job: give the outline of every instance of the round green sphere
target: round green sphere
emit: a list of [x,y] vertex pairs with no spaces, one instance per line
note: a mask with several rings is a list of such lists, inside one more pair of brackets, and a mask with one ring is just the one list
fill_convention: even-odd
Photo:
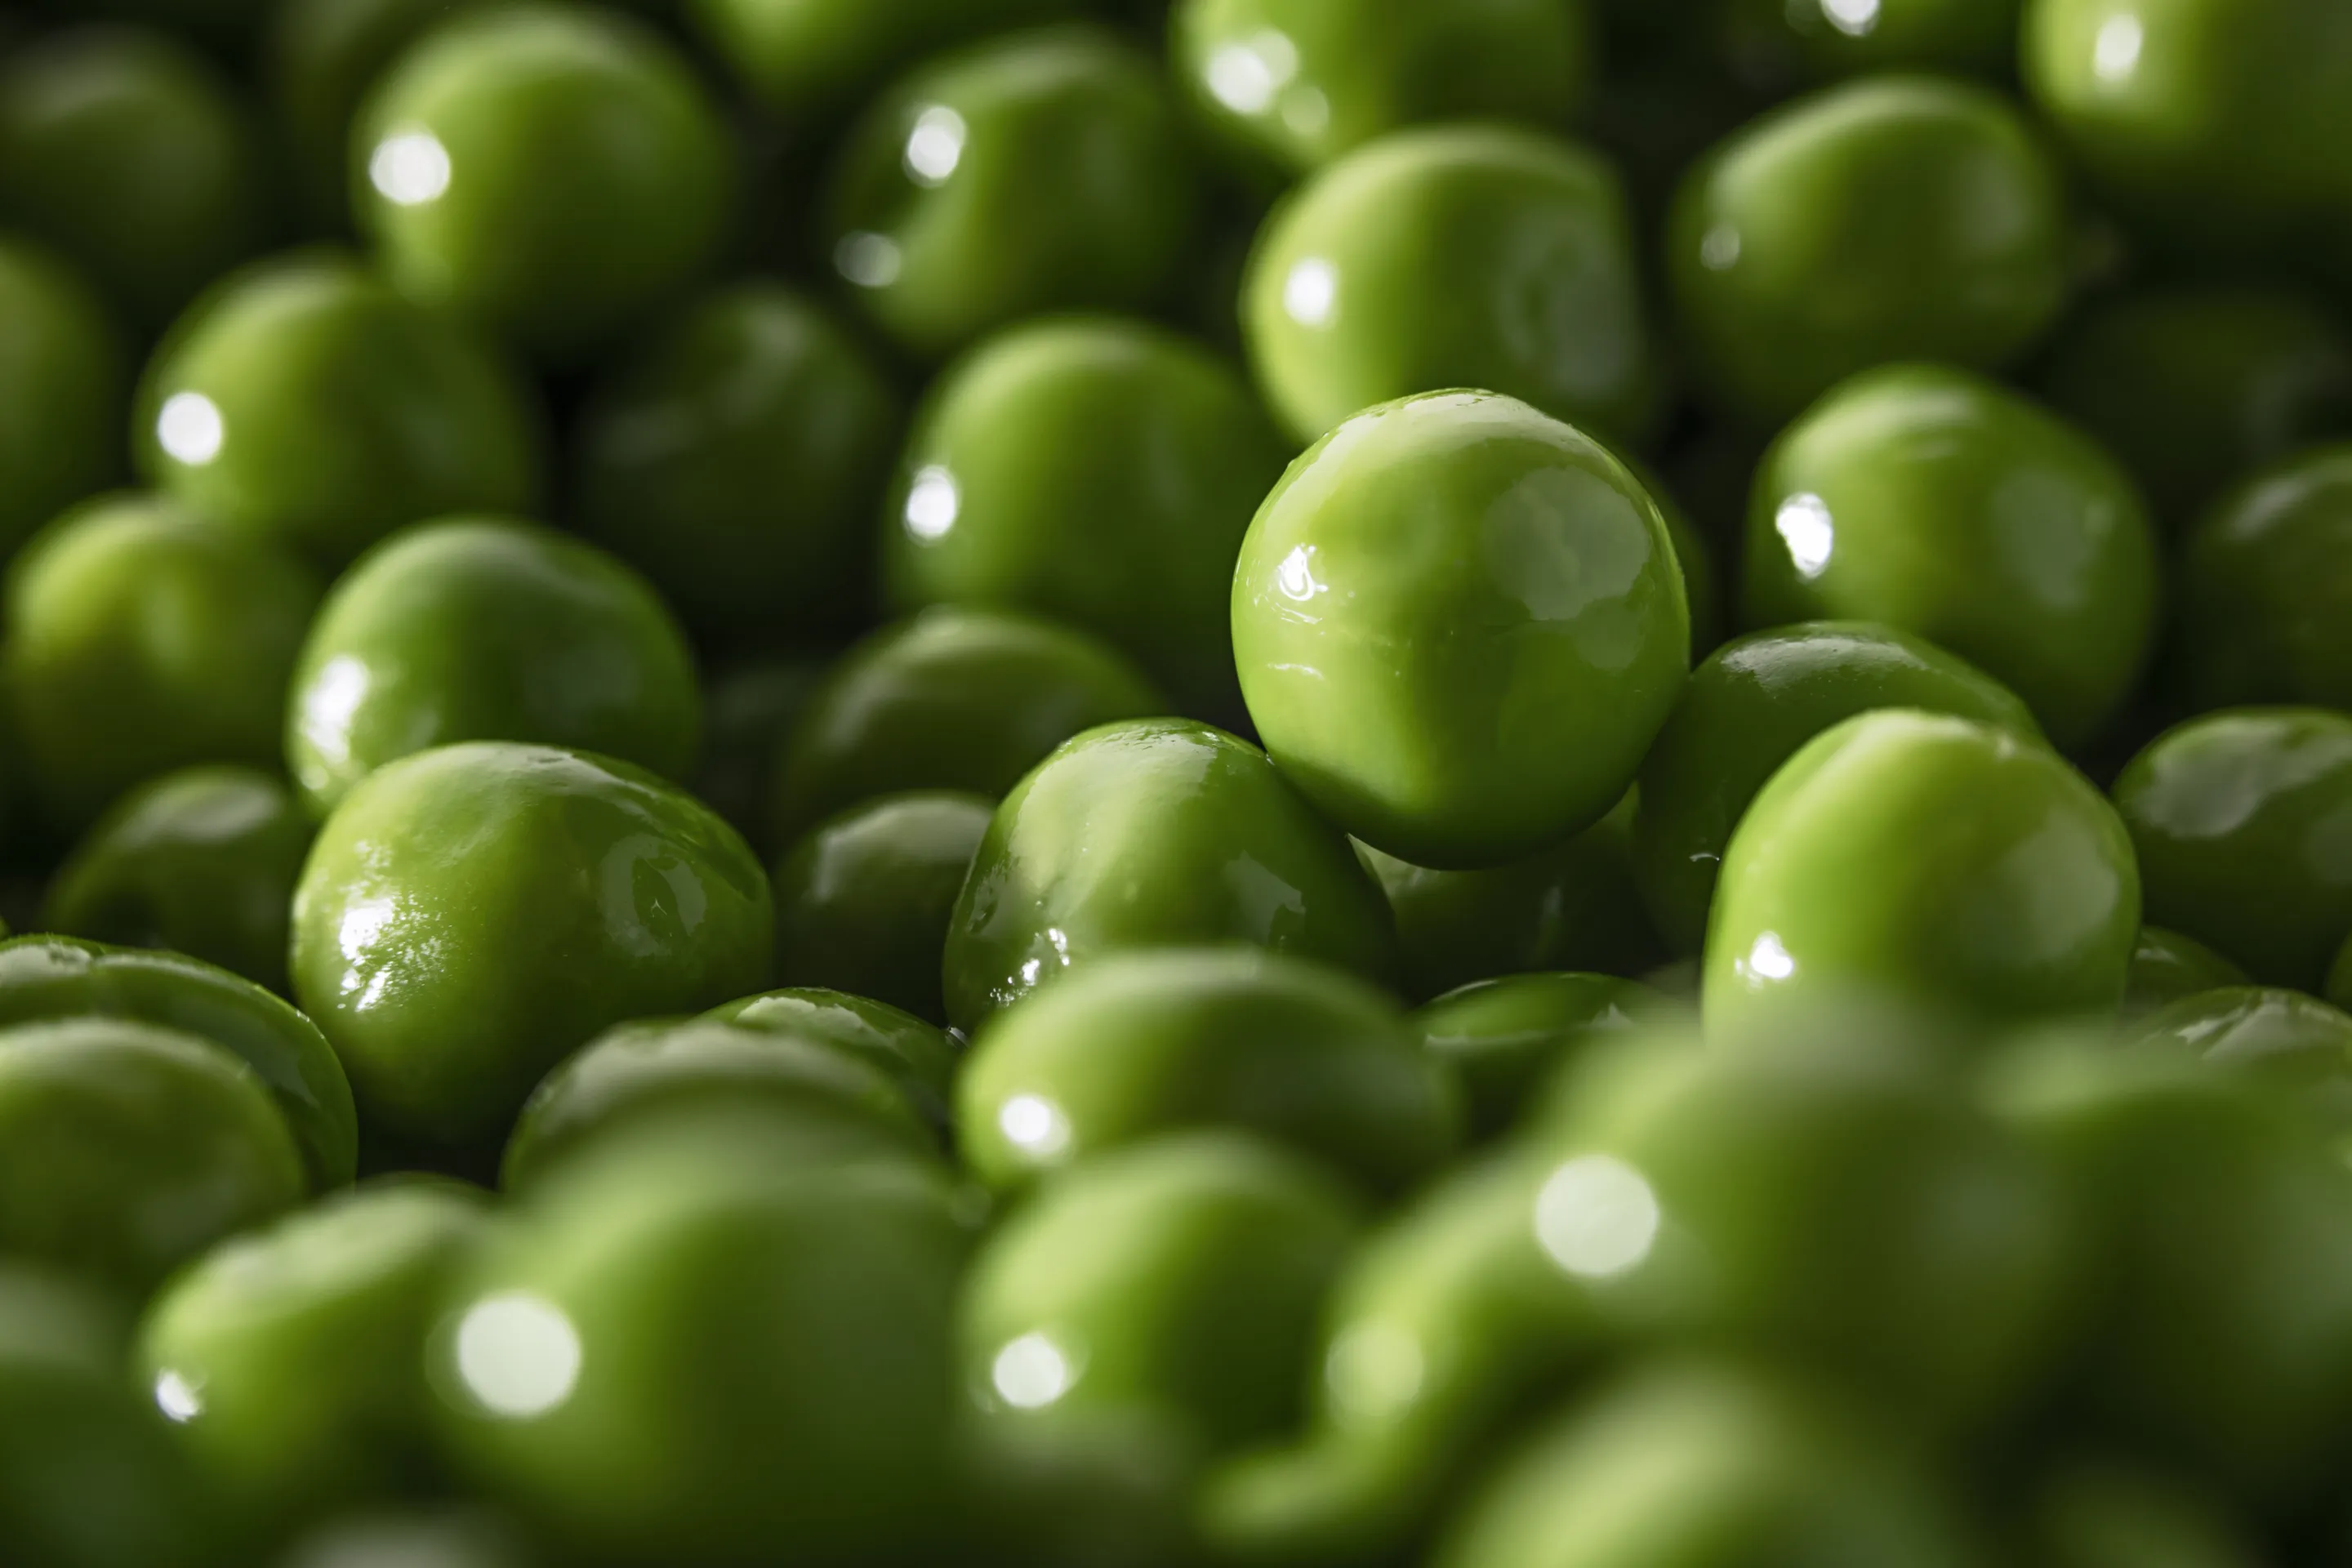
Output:
[[70,505],[108,487],[124,469],[122,436],[131,376],[121,335],[82,279],[42,248],[14,237],[0,239],[0,558],[12,554],[37,529]]
[[2143,926],[2134,952],[2121,1014],[2128,1019],[2209,992],[2248,984],[2248,976],[2241,967],[2197,940],[2158,927]]
[[884,1002],[818,987],[784,988],[727,1003],[705,1016],[747,1028],[793,1036],[831,1045],[879,1068],[930,1123],[943,1127],[949,1117],[948,1096],[961,1052],[961,1038]]
[[2227,494],[2189,536],[2182,552],[2174,677],[2180,697],[2196,710],[2253,703],[2297,703],[2352,711],[2352,445],[2337,443],[2273,464]]

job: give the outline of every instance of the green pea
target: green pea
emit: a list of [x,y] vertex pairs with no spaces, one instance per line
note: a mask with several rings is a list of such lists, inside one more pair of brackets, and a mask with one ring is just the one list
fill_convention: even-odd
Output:
[[1840,385],[1781,434],[1766,456],[1751,494],[1743,597],[1747,619],[1759,626],[1814,618],[1874,619],[1930,639],[1985,671],[2022,697],[2057,744],[2078,747],[2098,737],[2132,690],[2152,643],[2158,592],[2155,534],[2133,482],[2096,444],[2038,406],[1965,370],[1905,364],[1867,373]]
[[333,1045],[372,1122],[389,1132],[458,1146],[498,1139],[541,1076],[592,1037],[623,1019],[705,1007],[756,989],[771,961],[773,914],[765,873],[737,834],[683,792],[629,764],[552,747],[474,742],[420,752],[381,768],[347,795],[322,827],[295,895],[290,963],[296,995]]
[[488,1227],[488,1206],[475,1190],[438,1179],[394,1178],[373,1183],[217,1247],[176,1279],[149,1309],[139,1341],[139,1372],[229,1514],[260,1540],[336,1509],[396,1495],[432,1479],[429,1395],[423,1378],[423,1351],[448,1277]]
[[0,210],[73,259],[129,315],[151,328],[165,322],[211,279],[261,247],[268,219],[263,154],[255,130],[228,85],[201,56],[164,35],[130,28],[62,32],[11,52],[0,66]]
[[795,1036],[836,1047],[880,1069],[930,1123],[942,1127],[947,1121],[950,1087],[961,1053],[961,1041],[938,1027],[886,1003],[817,987],[781,989],[730,1002],[710,1011],[706,1016],[746,1028]]
[[1157,305],[1174,294],[1195,225],[1199,193],[1179,115],[1154,61],[1105,31],[1075,26],[1004,36],[918,68],[864,110],[837,157],[822,220],[833,263],[874,322],[905,350],[938,358],[1024,316],[1065,309],[1134,310]]
[[500,519],[466,518],[414,526],[383,540],[337,582],[312,626],[295,670],[284,738],[289,769],[310,810],[321,817],[365,777],[389,762],[431,747],[476,739],[530,742],[593,750],[676,779],[691,770],[700,742],[700,698],[687,637],[650,584],[618,559],[542,526]]
[[689,791],[709,805],[760,850],[773,850],[765,826],[780,754],[786,738],[820,683],[824,670],[814,658],[787,656],[761,658],[719,671],[708,677],[702,695],[705,731],[701,760]]
[[2252,709],[2210,713],[2183,723],[2158,737],[2126,766],[2114,786],[2115,802],[2131,834],[2145,883],[2148,920],[2208,944],[2262,983],[2316,990],[2352,921],[2352,716],[2315,709]]
[[782,859],[772,877],[777,906],[778,979],[790,984],[828,987],[887,1002],[935,1024],[946,1021],[940,971],[946,931],[969,867],[993,813],[994,802],[971,794],[928,792],[880,797],[818,826]]
[[1687,606],[1672,544],[1658,508],[1627,469],[1594,440],[1510,397],[1454,391],[1387,403],[1349,419],[1295,463],[1250,526],[1233,589],[1234,647],[1251,715],[1272,756],[1326,816],[1360,839],[1416,864],[1470,869],[1518,860],[1598,821],[1622,795],[1684,684],[1690,652]]
[[207,1039],[242,1060],[255,1072],[296,1136],[313,1187],[321,1190],[350,1183],[355,1165],[356,1121],[349,1081],[327,1041],[308,1017],[255,983],[196,959],[175,953],[107,947],[66,936],[31,935],[0,942],[0,1026],[92,1016],[126,1020]]
[[2244,970],[2197,940],[2158,927],[2143,926],[2133,955],[2122,1010],[2126,1018],[2152,1013],[2175,1002],[2210,991],[2248,984]]
[[2132,1024],[2135,1038],[2144,1046],[2184,1051],[2212,1067],[2260,1076],[2274,1083],[2306,1108],[2325,1135],[2344,1147],[2352,1147],[2352,1016],[2315,997],[2295,991],[2231,984],[2176,1000]]
[[320,256],[277,263],[231,279],[174,333],[146,374],[136,436],[139,464],[152,482],[209,521],[338,567],[401,524],[467,510],[529,512],[540,489],[532,405],[508,369],[459,328],[401,299],[351,260]]
[[737,177],[733,149],[709,91],[675,48],[641,23],[607,10],[535,5],[494,7],[446,24],[403,55],[369,95],[352,136],[355,216],[388,279],[412,299],[463,315],[542,361],[573,364],[608,349],[714,261],[735,215]]
[[22,761],[43,816],[68,832],[89,824],[128,788],[181,766],[211,762],[274,765],[288,681],[320,592],[312,574],[275,546],[211,526],[161,498],[119,494],[89,503],[61,519],[16,558],[7,574],[7,669]]
[[1489,1138],[1517,1121],[1537,1087],[1602,1038],[1631,1030],[1642,1016],[1664,1009],[1667,999],[1642,983],[1591,973],[1514,973],[1471,983],[1435,998],[1412,1015],[1431,1055],[1456,1068],[1465,1089],[1475,1133]]
[[787,845],[824,817],[869,799],[911,790],[946,789],[999,798],[1064,740],[1094,725],[1160,711],[1163,700],[1128,660],[1087,636],[1050,623],[997,612],[941,608],[878,632],[847,655],[812,696],[785,744],[774,787],[770,834]]
[[1243,325],[1257,382],[1292,437],[1311,442],[1367,406],[1436,387],[1478,387],[1507,395],[1617,440],[1640,440],[1660,405],[1629,214],[1615,170],[1586,148],[1538,131],[1474,125],[1401,132],[1363,147],[1316,174],[1270,218],[1252,256],[1243,300]]
[[1958,82],[1897,77],[1867,79],[1801,100],[1742,127],[1685,176],[1671,219],[1666,267],[1682,325],[1711,395],[1730,412],[1757,422],[1781,421],[1846,376],[1879,362],[1919,357],[1995,369],[2027,351],[2058,316],[2068,289],[2067,239],[2059,172],[2016,110],[1992,91]]
[[2024,1530],[2034,1568],[2256,1568],[2262,1560],[2234,1521],[2182,1478],[2108,1464],[2074,1464],[2063,1468],[2037,1486]]
[[1948,713],[2034,739],[2041,731],[2019,698],[1973,666],[1924,639],[1889,626],[1866,622],[1812,622],[1752,634],[1719,648],[1698,666],[1643,765],[1631,837],[1633,870],[1649,912],[1677,952],[1696,954],[1701,947],[1724,852],[1738,823],[1767,781],[1804,743],[1841,721],[1874,709],[1898,707]]
[[125,795],[76,847],[51,880],[42,917],[45,929],[116,945],[179,951],[281,993],[287,989],[288,910],[314,826],[284,784],[272,775],[245,767],[199,766],[167,773]]
[[1396,968],[1395,930],[1384,900],[1340,834],[1325,823],[1264,753],[1221,731],[1177,719],[1107,725],[1081,734],[1055,752],[1006,796],[980,847],[950,926],[942,972],[950,1017],[965,1031],[1068,972],[1110,953],[1138,949],[1246,942],[1386,980]]
[[1239,712],[1228,613],[1234,561],[1253,511],[1279,476],[1289,451],[1234,369],[1202,347],[1154,326],[1111,319],[1078,319],[1020,325],[985,342],[949,370],[929,394],[885,509],[885,587],[900,610],[943,603],[1021,608],[1061,619],[1121,649],[1152,675],[1189,713],[1213,720]]
[[688,18],[760,107],[774,116],[800,124],[828,121],[866,99],[901,69],[950,47],[1085,9],[1084,0],[809,0],[780,8],[756,0],[688,0]]
[[816,1169],[776,1157],[761,1130],[685,1123],[666,1137],[628,1140],[563,1172],[488,1241],[451,1297],[425,1364],[440,1397],[443,1447],[472,1487],[541,1521],[577,1557],[620,1555],[639,1560],[882,1562],[919,1557],[945,1533],[952,1300],[970,1229],[965,1205],[946,1176],[901,1159]]
[[1202,119],[1223,137],[1288,174],[1310,171],[1388,132],[1423,121],[1481,119],[1560,122],[1582,107],[1593,69],[1594,40],[1582,0],[1482,0],[1467,5],[1429,0],[1383,4],[1381,0],[1181,0],[1171,8],[1171,49],[1174,68]]
[[116,1017],[89,1016],[16,1025],[0,1031],[0,1250],[81,1272],[132,1295],[144,1294],[175,1268],[225,1237],[295,1207],[309,1186],[296,1141],[253,1068],[221,1046],[194,1036]]
[[1448,1067],[1426,1051],[1390,997],[1340,972],[1244,948],[1139,952],[1108,957],[990,1020],[978,1035],[956,1091],[960,1154],[978,1177],[1001,1189],[1019,1186],[1043,1173],[1183,1128],[1224,1127],[1246,1131],[1318,1159],[1377,1193],[1394,1193],[1432,1172],[1452,1153],[1461,1135],[1461,1097]]
[[304,1535],[279,1563],[278,1568],[541,1568],[541,1559],[525,1532],[495,1513],[460,1505],[365,1515],[340,1520]]
[[2253,702],[2289,702],[2352,710],[2352,445],[2337,444],[2273,465],[2226,495],[2189,537],[2183,552],[2179,633],[2174,649],[2179,690],[2198,710]]
[[1726,63],[1745,80],[1768,89],[1892,70],[1951,72],[1999,79],[2010,69],[2015,58],[2021,0],[1717,0]]
[[37,528],[73,503],[106,488],[122,470],[121,438],[130,376],[123,342],[114,322],[82,279],[43,249],[18,237],[0,237],[0,560],[11,555]]
[[2003,1024],[2114,1011],[2123,996],[2140,926],[2141,880],[2125,824],[2087,780],[2038,744],[1972,721],[1908,710],[1885,710],[1846,720],[1805,743],[1759,793],[1727,847],[1708,930],[1703,998],[1709,1031],[1738,1035],[1805,1001],[1862,992]]

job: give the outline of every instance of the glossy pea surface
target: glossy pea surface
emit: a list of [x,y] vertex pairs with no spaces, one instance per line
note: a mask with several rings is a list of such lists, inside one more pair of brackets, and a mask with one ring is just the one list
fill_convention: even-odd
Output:
[[1510,395],[1617,440],[1639,440],[1652,425],[1659,390],[1627,204],[1615,169],[1585,146],[1534,130],[1456,125],[1402,132],[1363,147],[1312,176],[1269,220],[1253,253],[1244,288],[1242,323],[1255,374],[1271,406],[1296,440],[1313,441],[1369,405],[1441,387],[1477,387]]
[[1436,997],[1412,1015],[1428,1053],[1452,1067],[1462,1080],[1475,1132],[1492,1137],[1515,1121],[1538,1088],[1597,1038],[1631,1030],[1643,1015],[1664,1011],[1667,999],[1643,984],[1603,974],[1555,973],[1509,974],[1474,982]]
[[1784,419],[1843,378],[1876,363],[1914,357],[1997,368],[2029,348],[2056,319],[2068,289],[2063,199],[2057,168],[2012,106],[1989,90],[1958,82],[1894,76],[1854,82],[1799,100],[1745,126],[1684,176],[1668,228],[1667,271],[1682,327],[1712,395],[1729,411],[1757,422]]
[[442,26],[401,58],[371,92],[352,134],[356,218],[387,279],[415,300],[453,311],[545,361],[572,363],[608,347],[712,263],[733,219],[737,177],[733,149],[707,89],[670,45],[633,18],[598,8],[499,6]]
[[2123,996],[2141,919],[2141,876],[2124,822],[2090,783],[2039,744],[1967,719],[1890,709],[1849,719],[1807,742],[1759,792],[1730,838],[1716,893],[1704,962],[1703,1005],[1710,1031],[1741,1032],[1803,999],[1865,992],[2002,1024],[2114,1009]]
[[2141,1047],[2182,1051],[2217,1069],[2251,1074],[2272,1084],[2310,1113],[2324,1133],[2339,1141],[2352,1126],[2352,1016],[2319,998],[2291,990],[2234,983],[2177,999],[2132,1025],[2133,1039]]
[[1085,0],[819,0],[782,8],[750,0],[690,0],[686,9],[696,28],[761,108],[792,124],[824,123],[867,97],[902,69],[940,50],[1025,25],[1051,21],[1086,9]]
[[1839,385],[1781,434],[1763,459],[1750,498],[1743,601],[1747,620],[1759,626],[1815,618],[1874,619],[1929,639],[1992,676],[2023,699],[2057,744],[2078,747],[2101,734],[2136,683],[2156,632],[2158,572],[2153,527],[2136,487],[2108,453],[2044,409],[1966,370],[1906,364],[1868,372]]
[[1891,706],[1951,713],[2033,739],[2040,729],[2021,700],[1978,668],[1926,639],[1881,623],[1806,622],[1740,637],[1715,651],[1698,666],[1643,764],[1631,837],[1633,871],[1648,911],[1680,952],[1699,951],[1726,846],[1757,793],[1789,757],[1819,732],[1860,712]]
[[46,929],[112,945],[175,951],[215,964],[282,994],[287,988],[288,907],[315,826],[281,781],[247,766],[205,765],[166,773],[123,796],[75,847],[50,882],[42,920]]
[[602,373],[588,412],[572,439],[573,491],[582,529],[642,570],[699,635],[747,646],[806,645],[856,623],[870,567],[873,510],[884,489],[902,416],[898,395],[873,351],[808,298],[776,283],[746,283],[701,295]]
[[1092,317],[1016,326],[982,342],[947,373],[928,396],[884,509],[886,596],[900,610],[941,603],[1027,610],[1088,631],[1136,659],[1188,713],[1217,721],[1239,710],[1227,617],[1234,561],[1251,517],[1290,453],[1236,369],[1202,345],[1142,321]]
[[820,987],[785,987],[724,1004],[706,1016],[748,1028],[797,1036],[835,1046],[879,1068],[932,1124],[944,1125],[948,1116],[947,1098],[962,1044],[938,1027],[887,1003]]
[[131,376],[121,333],[89,285],[58,257],[34,244],[14,237],[0,241],[0,549],[12,552],[39,527],[69,505],[107,487],[122,468],[121,432]]
[[2160,735],[2126,766],[2113,788],[2116,806],[2130,831],[2144,879],[2148,919],[2208,944],[2263,983],[2317,989],[2352,923],[2352,717],[2320,709],[2255,709],[2214,712],[2185,722]]
[[286,763],[309,807],[320,817],[377,767],[421,750],[463,741],[502,740],[569,746],[607,754],[671,778],[683,778],[694,763],[700,738],[700,695],[687,637],[650,584],[611,554],[541,525],[497,518],[464,518],[418,525],[388,537],[336,582],[310,628],[294,673],[285,731]]
[[764,871],[737,834],[682,791],[629,764],[557,748],[507,742],[469,742],[417,753],[378,770],[346,796],[322,827],[295,895],[290,963],[296,995],[338,1050],[368,1116],[385,1130],[450,1144],[497,1139],[542,1073],[591,1037],[621,1019],[705,1007],[756,989],[772,962],[772,909]]
[[2260,702],[2300,703],[2352,711],[2352,446],[2337,442],[2273,464],[2225,495],[2189,535],[2182,555],[2176,680],[2183,697],[2200,710]]
[[2246,984],[2247,976],[2241,967],[2195,939],[2158,927],[2144,926],[2134,952],[2122,1010],[2126,1017],[2155,1011],[2175,1002],[2208,992]]
[[982,841],[950,925],[943,973],[949,1016],[964,1030],[1097,956],[1133,949],[1242,942],[1327,963],[1384,982],[1396,968],[1395,930],[1383,899],[1341,835],[1323,821],[1264,752],[1214,728],[1175,719],[1109,724],[1083,733],[1059,748],[1007,795]]
[[940,357],[1016,319],[1055,310],[1134,310],[1163,302],[1176,290],[1200,201],[1181,119],[1154,62],[1111,34],[1087,26],[1011,34],[933,60],[912,72],[864,110],[835,163],[823,217],[833,265],[873,321],[903,349],[926,357]]
[[1384,404],[1349,419],[1296,462],[1251,524],[1233,585],[1234,647],[1252,718],[1270,753],[1317,807],[1360,839],[1417,864],[1475,868],[1518,859],[1593,824],[1622,796],[1683,685],[1690,657],[1687,604],[1671,542],[1657,505],[1624,467],[1591,437],[1508,396],[1452,391]]
[[353,261],[325,255],[270,264],[226,282],[170,340],[148,372],[140,402],[135,456],[150,480],[198,514],[237,533],[286,546],[328,566],[341,566],[399,525],[459,510],[529,511],[539,492],[535,410],[511,373],[475,337],[405,300]]

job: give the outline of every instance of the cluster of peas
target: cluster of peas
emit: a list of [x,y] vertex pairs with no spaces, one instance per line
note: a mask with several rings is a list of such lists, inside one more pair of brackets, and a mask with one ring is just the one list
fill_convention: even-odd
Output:
[[2352,1557],[2352,0],[55,0],[0,16],[0,797],[12,940],[0,942],[0,1561],[14,1568],[879,1568],[954,1561],[1079,1568],[2322,1568]]

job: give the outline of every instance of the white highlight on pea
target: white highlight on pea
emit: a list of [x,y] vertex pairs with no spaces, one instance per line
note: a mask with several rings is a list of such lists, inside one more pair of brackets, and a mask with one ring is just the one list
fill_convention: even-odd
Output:
[[216,405],[208,397],[197,392],[183,391],[167,398],[158,412],[156,437],[164,452],[175,460],[195,468],[209,464],[218,456],[225,440],[225,421]]
[[446,147],[429,132],[419,129],[395,132],[379,142],[371,154],[368,166],[370,182],[383,197],[400,206],[414,206],[436,201],[448,190],[452,176],[451,162]]
[[201,1415],[204,1407],[199,1390],[180,1373],[166,1369],[156,1377],[153,1387],[153,1402],[164,1416],[175,1424],[184,1424]]
[[1533,1222],[1538,1241],[1553,1261],[1570,1275],[1591,1279],[1610,1279],[1630,1272],[1649,1256],[1660,1229],[1662,1215],[1654,1192],[1637,1170],[1612,1156],[1593,1153],[1570,1160],[1555,1170],[1538,1192]]
[[1775,529],[1785,543],[1791,562],[1801,577],[1809,581],[1820,577],[1830,563],[1834,549],[1834,530],[1832,515],[1826,502],[1815,493],[1804,492],[1785,499],[1775,513]]
[[2094,73],[2101,82],[2119,85],[2132,77],[2138,67],[2145,42],[2144,26],[2136,15],[2118,13],[2104,23],[2095,36],[2093,60]]
[[1701,263],[1711,271],[1726,271],[1737,265],[1742,254],[1743,245],[1741,236],[1736,228],[1728,224],[1720,224],[1709,229],[1702,238],[1700,251]]
[[887,236],[859,230],[845,236],[835,247],[834,261],[837,273],[857,288],[884,289],[898,281],[904,261],[899,247]]
[[965,120],[953,109],[935,104],[919,113],[903,150],[903,164],[910,179],[920,185],[932,189],[945,183],[957,170],[969,134]]
[[960,514],[960,489],[952,473],[943,466],[930,465],[919,469],[909,489],[904,510],[906,531],[921,541],[933,542],[944,537],[953,527]]
[[1775,932],[1766,931],[1759,935],[1747,956],[1740,964],[1749,974],[1769,981],[1788,980],[1796,971],[1796,963]]
[[992,1363],[991,1381],[998,1395],[1016,1409],[1034,1410],[1051,1405],[1066,1394],[1076,1382],[1076,1371],[1069,1358],[1045,1334],[1030,1331],[1004,1344]]
[[1837,30],[1852,37],[1864,37],[1874,30],[1880,19],[1883,0],[1821,0],[1822,15]]
[[1049,1100],[1031,1093],[1013,1096],[1000,1108],[997,1124],[1006,1139],[1023,1152],[1035,1158],[1050,1159],[1066,1151],[1072,1133],[1065,1113]]
[[1329,325],[1335,317],[1339,289],[1338,271],[1330,260],[1310,257],[1296,263],[1284,281],[1283,303],[1286,313],[1298,323],[1314,329]]
[[491,1414],[511,1419],[527,1419],[547,1414],[565,1403],[576,1385],[583,1357],[577,1332],[562,1310],[537,1296],[519,1291],[488,1296],[470,1306],[459,1322],[456,1337],[457,1371],[468,1391]]

